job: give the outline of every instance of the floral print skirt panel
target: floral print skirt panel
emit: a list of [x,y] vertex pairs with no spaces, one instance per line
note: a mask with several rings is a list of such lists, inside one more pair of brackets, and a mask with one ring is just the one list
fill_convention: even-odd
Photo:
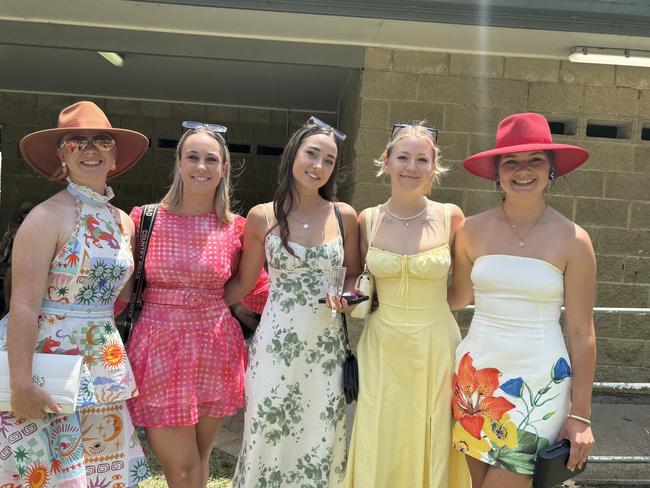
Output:
[[456,368],[453,382],[454,446],[467,455],[499,468],[532,476],[537,452],[554,442],[570,410],[571,368],[559,320],[563,296],[563,276],[560,270],[540,259],[501,255],[482,256],[475,261],[472,277],[475,288],[476,311],[467,335],[456,351]]
[[259,325],[250,347],[249,363],[245,383],[246,409],[243,442],[233,483],[234,488],[283,487],[335,488],[341,486],[344,477],[346,449],[345,426],[346,405],[342,390],[342,368],[344,349],[340,317],[332,321],[329,309],[317,302],[319,298],[325,296],[327,285],[324,271],[335,265],[341,265],[343,258],[341,237],[319,246],[307,248],[291,243],[297,258],[288,253],[277,236],[269,235],[266,241],[266,250],[269,267],[270,294]]

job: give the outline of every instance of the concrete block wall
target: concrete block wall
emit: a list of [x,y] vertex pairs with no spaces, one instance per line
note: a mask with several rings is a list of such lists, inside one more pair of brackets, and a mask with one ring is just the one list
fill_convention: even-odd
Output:
[[[145,134],[152,142],[150,149],[135,167],[110,183],[116,194],[115,205],[127,211],[134,206],[160,199],[169,186],[174,162],[174,148],[159,148],[160,139],[178,140],[182,132],[181,121],[188,119],[222,124],[228,127],[228,142],[232,144],[250,145],[249,154],[232,152],[234,197],[239,203],[239,210],[245,215],[249,208],[256,203],[271,200],[276,186],[279,156],[257,154],[258,145],[283,148],[289,133],[302,124],[311,114],[272,109],[105,98],[91,98],[107,115],[113,126],[137,130]],[[55,127],[60,109],[78,100],[90,98],[70,95],[52,95],[32,93],[0,92],[0,114],[2,165],[1,175],[0,228],[4,230],[23,201],[41,202],[63,187],[61,183],[48,181],[35,173],[21,159],[18,147],[19,140],[29,132]],[[336,115],[313,113],[334,125]]]
[[[354,173],[347,181],[344,193],[358,211],[385,200],[389,190],[387,181],[377,180],[372,162],[383,150],[393,122],[426,119],[441,130],[439,137],[444,162],[451,170],[431,195],[432,199],[456,203],[470,216],[498,204],[500,199],[492,184],[462,171],[461,161],[470,154],[493,147],[496,127],[501,118],[516,112],[531,111],[542,113],[552,121],[565,123],[565,134],[553,136],[556,142],[582,145],[592,152],[591,159],[583,168],[559,180],[547,198],[553,206],[588,230],[595,246],[598,264],[597,306],[650,307],[650,142],[641,138],[642,129],[650,126],[650,69],[576,64],[565,61],[442,53],[427,53],[369,47],[355,102],[355,111],[358,115],[357,133],[351,136]],[[650,316],[597,315],[598,351],[597,377],[601,380],[622,381],[650,381]],[[586,136],[587,124],[602,124],[619,127],[619,139]],[[466,328],[470,314],[460,314],[461,325]]]

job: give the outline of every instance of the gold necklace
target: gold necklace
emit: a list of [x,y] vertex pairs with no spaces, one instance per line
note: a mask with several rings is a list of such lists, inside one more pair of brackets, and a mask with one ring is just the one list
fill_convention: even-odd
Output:
[[526,236],[520,237],[515,231],[518,227],[517,225],[512,223],[506,214],[505,209],[503,203],[501,206],[503,214],[513,234],[518,240],[518,246],[521,248],[525,247],[525,241],[527,238],[533,231],[539,222],[545,214],[548,208],[548,204],[549,203],[545,202],[545,207],[543,211],[535,220],[531,228],[525,235]]
[[410,221],[417,218],[423,214],[427,209],[428,205],[426,201],[424,207],[420,212],[415,215],[408,217],[400,217],[392,213],[390,209],[389,203],[390,201],[386,203],[386,210],[389,215],[397,220],[401,221],[407,228],[409,225],[409,221]]

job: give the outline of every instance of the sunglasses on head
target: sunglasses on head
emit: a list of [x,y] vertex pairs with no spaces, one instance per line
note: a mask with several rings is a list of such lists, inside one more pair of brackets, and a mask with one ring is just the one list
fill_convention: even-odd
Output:
[[72,135],[64,138],[59,146],[64,149],[65,149],[71,153],[78,153],[85,150],[89,143],[92,143],[95,148],[102,152],[107,152],[114,148],[116,144],[112,136],[108,134],[99,134],[90,136],[80,135]]
[[218,124],[204,123],[196,121],[187,120],[182,122],[182,127],[188,129],[196,129],[200,127],[203,127],[209,131],[220,135],[224,136],[228,129],[224,126]]
[[420,124],[394,123],[390,136],[392,138],[396,131],[400,129],[411,127],[421,127],[423,128],[431,133],[435,143],[437,144],[438,132],[439,132],[437,128],[431,126]]
[[334,134],[335,138],[342,142],[346,139],[346,135],[342,132],[334,128],[325,122],[321,120],[314,116],[311,116],[306,123],[309,125],[314,125],[323,129],[330,130]]

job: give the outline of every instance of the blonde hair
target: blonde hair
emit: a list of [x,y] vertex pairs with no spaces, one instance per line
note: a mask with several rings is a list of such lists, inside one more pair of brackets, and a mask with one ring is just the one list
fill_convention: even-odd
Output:
[[401,140],[407,137],[415,137],[429,142],[433,151],[433,172],[431,185],[439,183],[441,175],[450,170],[440,164],[440,148],[437,146],[434,135],[429,129],[425,121],[414,121],[412,123],[396,129],[392,134],[383,152],[378,158],[374,160],[374,164],[379,168],[377,175],[379,177],[386,173],[384,167],[387,160],[390,156],[396,144]]
[[182,205],[183,191],[183,183],[180,171],[180,161],[182,154],[183,143],[191,136],[197,134],[203,134],[213,138],[218,142],[222,153],[222,159],[223,171],[221,179],[214,193],[213,208],[220,221],[224,223],[232,222],[233,214],[230,207],[231,203],[231,194],[230,177],[231,163],[230,154],[225,140],[218,133],[208,130],[205,126],[200,126],[196,128],[186,131],[180,139],[176,148],[174,168],[172,174],[172,183],[166,195],[162,198],[160,203],[170,209],[177,209]]

